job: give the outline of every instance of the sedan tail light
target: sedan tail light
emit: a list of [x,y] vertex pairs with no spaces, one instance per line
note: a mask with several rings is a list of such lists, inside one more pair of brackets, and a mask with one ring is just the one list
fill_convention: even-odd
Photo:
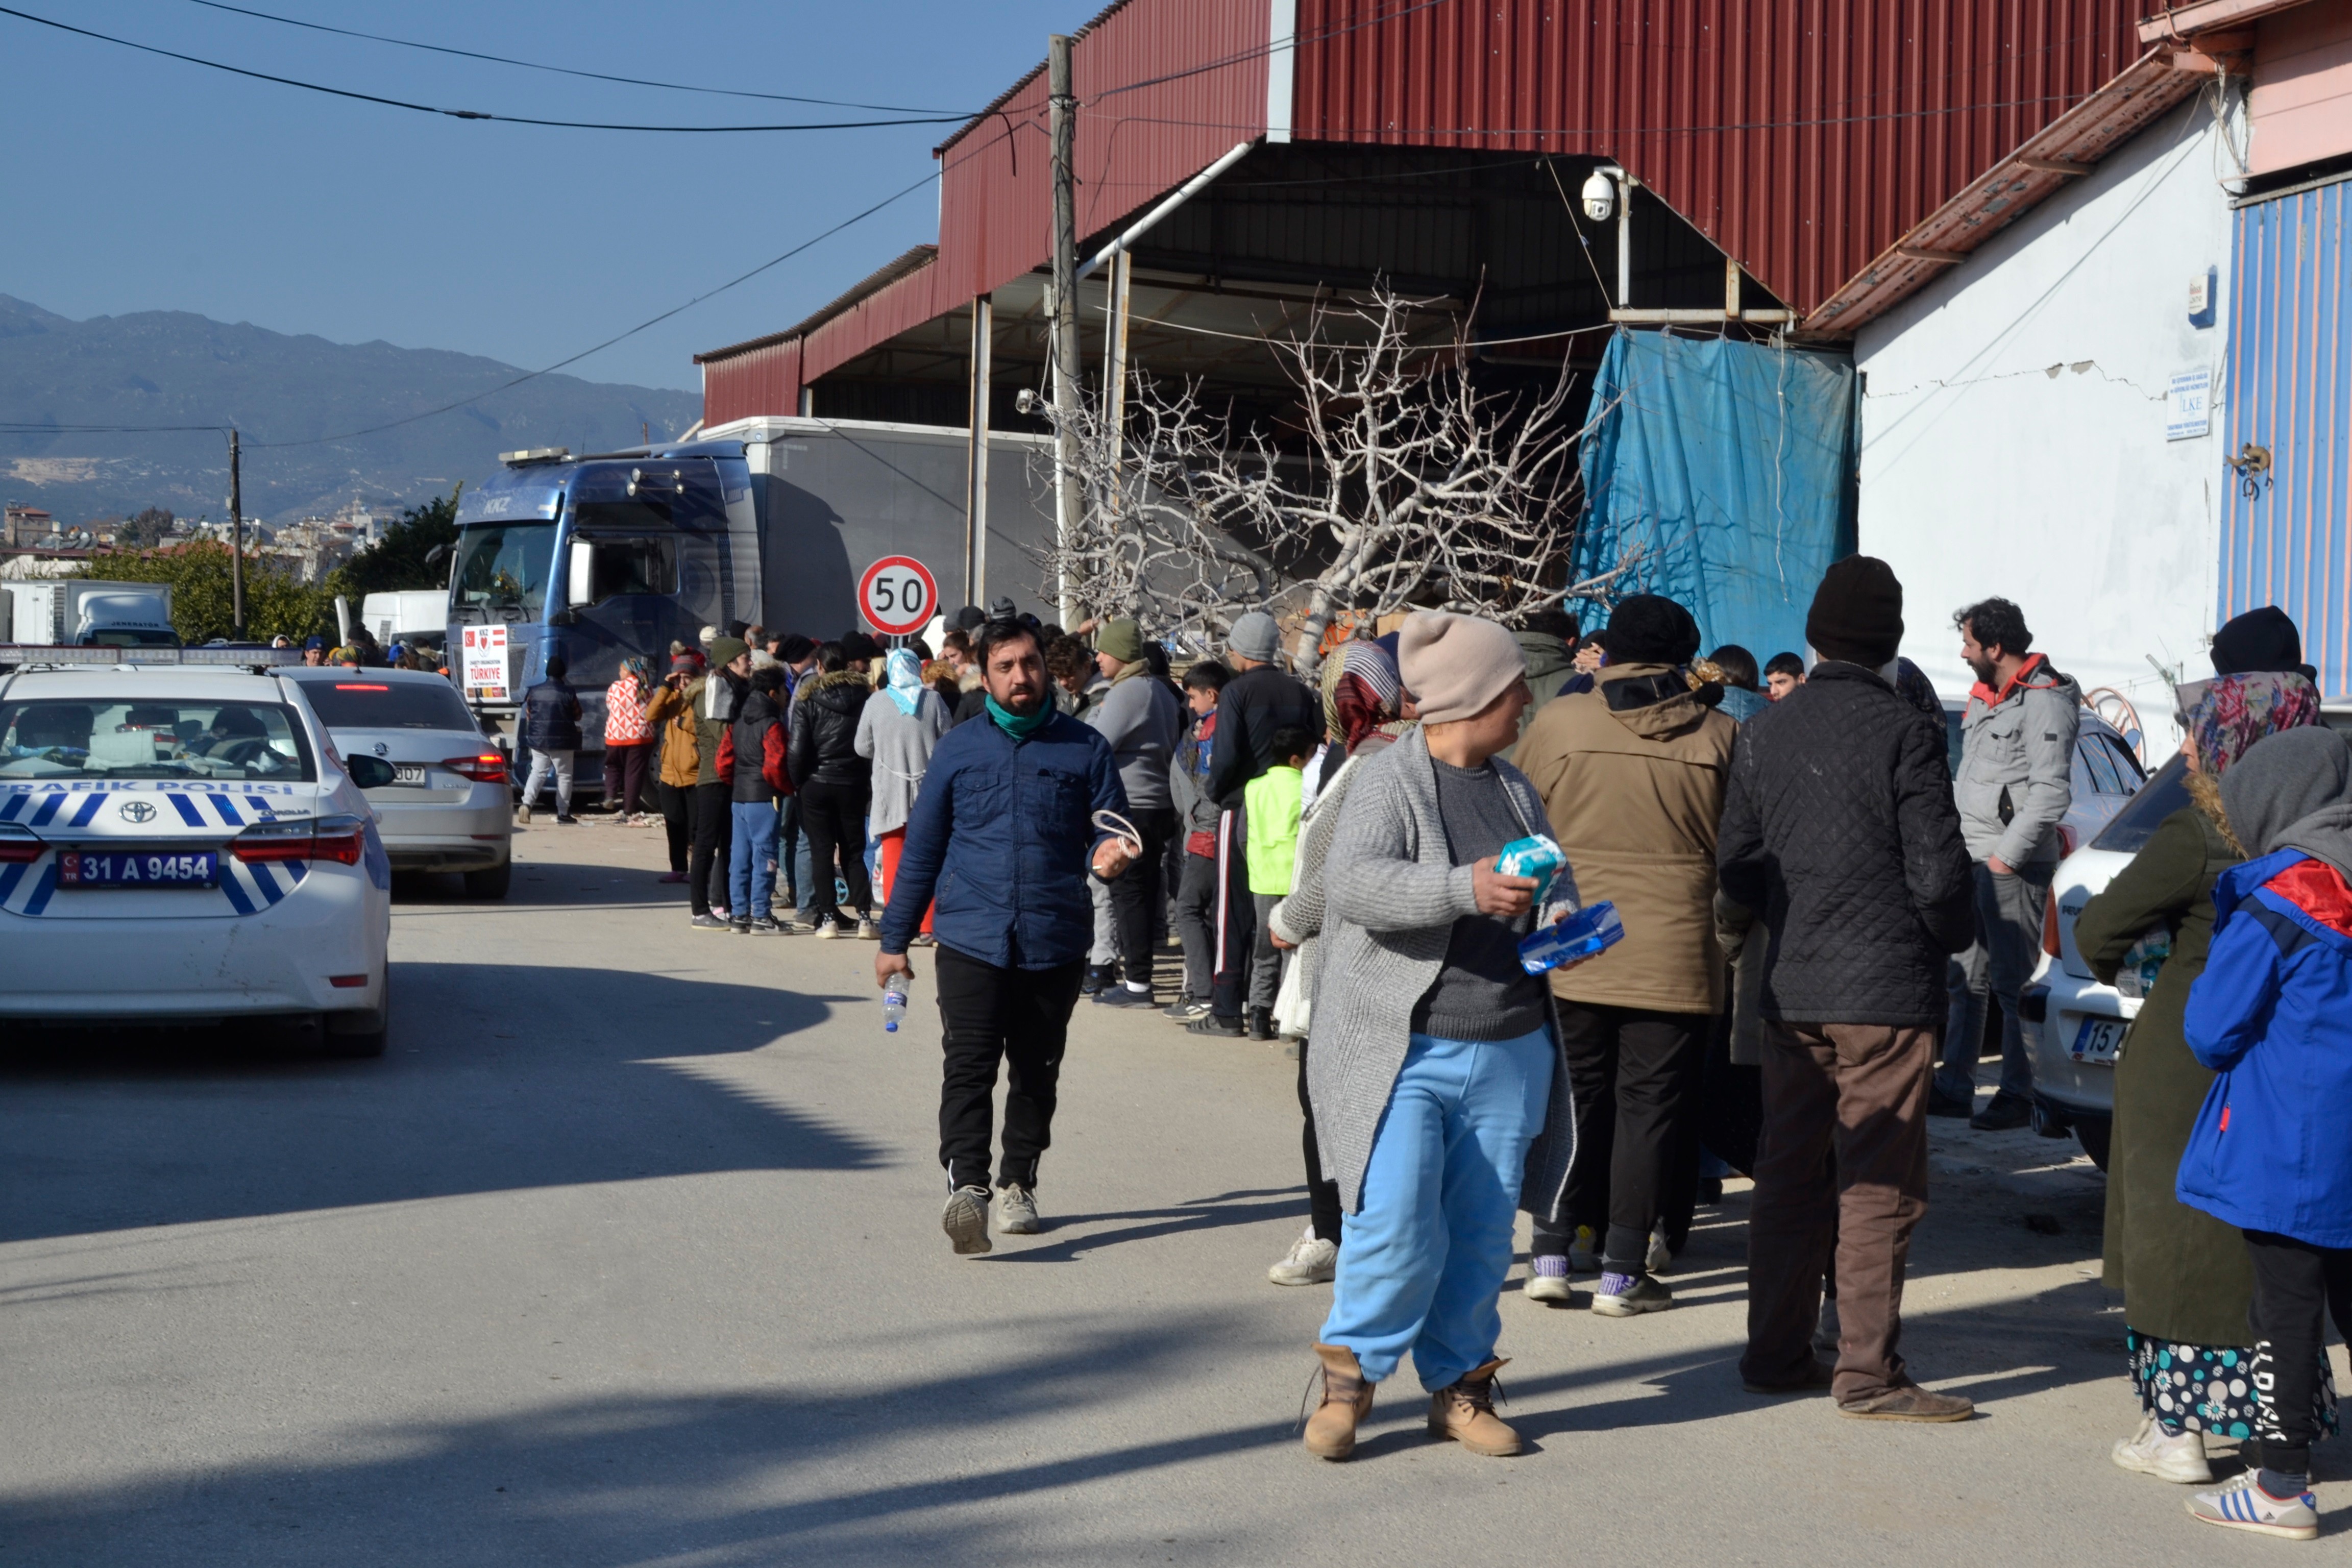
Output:
[[26,829],[16,825],[0,825],[0,864],[28,863],[37,859],[47,850],[47,845]]
[[357,816],[340,815],[313,819],[300,819],[257,824],[242,831],[231,842],[230,850],[238,860],[247,862],[329,860],[346,865],[357,864],[363,854],[365,823]]
[[503,754],[499,752],[487,752],[475,755],[444,760],[439,765],[475,782],[492,784],[503,782],[509,777],[507,763]]
[[2059,899],[2054,889],[2045,889],[2045,910],[2042,944],[2044,952],[2053,959],[2062,959],[2063,955],[2058,921]]

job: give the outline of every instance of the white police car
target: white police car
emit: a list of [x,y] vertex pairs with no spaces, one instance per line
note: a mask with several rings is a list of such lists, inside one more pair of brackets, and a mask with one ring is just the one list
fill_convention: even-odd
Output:
[[326,1048],[336,1055],[380,1055],[388,1021],[389,865],[362,785],[389,765],[373,757],[341,761],[295,683],[262,672],[122,666],[28,669],[0,677],[0,1019],[171,1021],[271,1016],[320,1019]]

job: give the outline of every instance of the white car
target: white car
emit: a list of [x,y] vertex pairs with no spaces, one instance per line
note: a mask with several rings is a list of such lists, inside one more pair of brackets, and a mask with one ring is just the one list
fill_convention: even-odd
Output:
[[26,669],[0,677],[0,1019],[152,1022],[278,1018],[316,1019],[331,1055],[381,1055],[389,1017],[388,958],[390,866],[362,784],[390,777],[390,765],[372,757],[343,763],[295,683],[276,676],[221,668],[120,666]]
[[423,671],[318,668],[289,669],[284,678],[298,685],[344,757],[373,755],[393,764],[391,782],[366,790],[394,871],[461,872],[469,897],[502,900],[509,890],[514,811],[507,757],[482,731],[455,686],[443,677]]

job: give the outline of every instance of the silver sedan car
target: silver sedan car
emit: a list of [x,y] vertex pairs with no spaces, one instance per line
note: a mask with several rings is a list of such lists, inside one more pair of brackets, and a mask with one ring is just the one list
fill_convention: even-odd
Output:
[[364,792],[378,816],[381,836],[394,871],[459,872],[470,897],[499,900],[508,894],[511,873],[512,796],[506,757],[480,727],[454,686],[443,677],[417,670],[320,668],[281,671],[299,688],[341,755],[373,756],[393,765],[394,781]]

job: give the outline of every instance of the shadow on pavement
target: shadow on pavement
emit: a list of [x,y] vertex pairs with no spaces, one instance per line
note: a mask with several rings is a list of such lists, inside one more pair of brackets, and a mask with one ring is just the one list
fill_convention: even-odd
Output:
[[827,1001],[779,989],[615,968],[400,963],[394,968],[394,1013],[389,1053],[376,1061],[331,1061],[296,1056],[255,1028],[10,1030],[0,1049],[0,1242],[483,1192],[732,1170],[856,1169],[883,1163],[879,1149],[818,1115],[711,1079],[705,1058],[755,1050],[827,1018]]

